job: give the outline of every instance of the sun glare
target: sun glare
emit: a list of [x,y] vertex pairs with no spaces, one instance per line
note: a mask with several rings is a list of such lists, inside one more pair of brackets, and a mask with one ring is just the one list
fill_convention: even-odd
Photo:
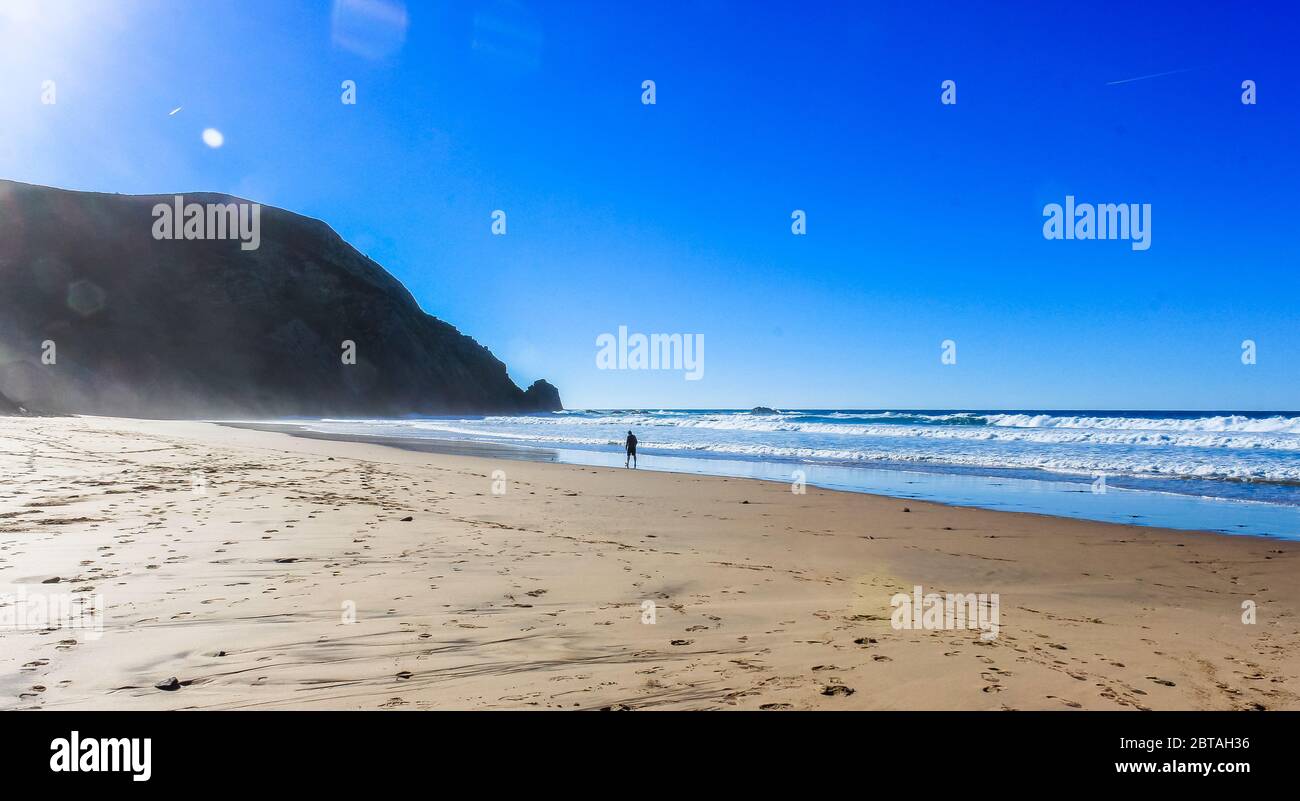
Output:
[[65,66],[71,59],[74,63],[84,61],[84,48],[90,44],[91,37],[103,37],[106,28],[116,28],[115,20],[124,17],[123,12],[100,3],[52,2],[48,0],[1,0],[0,5],[0,61],[11,69],[41,66],[48,69]]

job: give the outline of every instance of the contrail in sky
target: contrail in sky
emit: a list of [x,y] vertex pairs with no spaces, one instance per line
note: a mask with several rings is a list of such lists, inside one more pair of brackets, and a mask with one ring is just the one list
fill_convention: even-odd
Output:
[[1181,69],[1130,78],[1107,82],[1107,85],[1115,85],[1175,74],[1191,71],[1189,67],[1188,69]]

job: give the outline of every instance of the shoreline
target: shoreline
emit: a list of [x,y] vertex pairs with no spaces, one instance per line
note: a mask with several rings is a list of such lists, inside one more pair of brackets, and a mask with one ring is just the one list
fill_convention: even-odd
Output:
[[[849,709],[1300,709],[1300,588],[1293,582],[1300,543],[1013,513],[809,487],[805,496],[764,481],[434,453],[190,422],[81,418],[1,419],[4,517],[0,517],[0,591],[101,593],[106,603],[102,636],[95,640],[66,630],[0,630],[0,708],[173,709],[284,708]],[[985,641],[975,629],[895,629],[890,600],[919,586],[925,593],[996,594],[1000,599],[999,633]],[[169,693],[152,686],[175,675],[182,688]],[[1242,622],[1247,600],[1257,608],[1256,623]]]
[[[899,500],[926,501],[951,506],[1184,531],[1201,531],[1226,536],[1252,536],[1274,541],[1300,541],[1300,507],[1262,500],[1209,496],[1165,490],[1108,485],[1100,497],[1092,491],[1089,476],[1070,481],[1061,473],[1042,479],[1003,475],[988,471],[910,469],[897,465],[836,465],[773,459],[742,459],[719,455],[690,455],[643,452],[643,471],[760,480],[791,486],[791,470],[805,475],[805,485],[832,491],[858,493]],[[213,421],[216,426],[280,433],[308,439],[373,444],[419,452],[605,467],[621,466],[622,454],[603,450],[436,437],[312,430],[309,422],[239,422]]]

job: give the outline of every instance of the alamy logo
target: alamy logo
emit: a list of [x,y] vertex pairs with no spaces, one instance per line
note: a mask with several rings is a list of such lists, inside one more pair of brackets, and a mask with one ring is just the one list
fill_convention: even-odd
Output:
[[260,245],[260,204],[252,203],[185,203],[183,195],[175,195],[173,204],[159,203],[153,207],[152,215],[155,219],[152,230],[154,240],[216,240],[239,239],[241,250],[257,250]]
[[977,593],[957,594],[949,593],[942,595],[936,593],[924,594],[921,585],[915,585],[912,594],[898,593],[892,596],[890,603],[894,610],[891,616],[891,627],[896,630],[946,630],[977,629],[981,631],[980,639],[988,641],[997,638],[1000,628],[1000,602],[998,594]]
[[1106,204],[1076,203],[1074,195],[1066,195],[1065,204],[1050,203],[1044,206],[1043,216],[1047,218],[1043,225],[1043,237],[1049,240],[1092,240],[1096,239],[1129,240],[1133,251],[1145,251],[1151,246],[1151,204]]
[[51,772],[131,772],[133,781],[148,781],[151,777],[151,738],[81,738],[78,731],[73,730],[68,738],[55,738],[50,745],[52,753],[49,763]]
[[596,367],[603,370],[683,370],[685,380],[700,380],[704,373],[704,334],[629,334],[626,326],[619,326],[617,337],[613,334],[603,333],[596,338]]
[[103,635],[105,603],[102,594],[54,593],[37,593],[29,595],[25,588],[19,587],[17,593],[0,593],[0,630],[30,630],[41,631],[61,629],[73,629],[83,632],[87,640],[97,640]]

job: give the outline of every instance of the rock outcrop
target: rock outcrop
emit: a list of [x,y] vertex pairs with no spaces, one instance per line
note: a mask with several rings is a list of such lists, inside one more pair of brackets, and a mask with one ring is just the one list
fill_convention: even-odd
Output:
[[563,409],[558,389],[545,380],[541,379],[534,382],[525,392],[526,405],[532,409],[547,411],[558,411]]

